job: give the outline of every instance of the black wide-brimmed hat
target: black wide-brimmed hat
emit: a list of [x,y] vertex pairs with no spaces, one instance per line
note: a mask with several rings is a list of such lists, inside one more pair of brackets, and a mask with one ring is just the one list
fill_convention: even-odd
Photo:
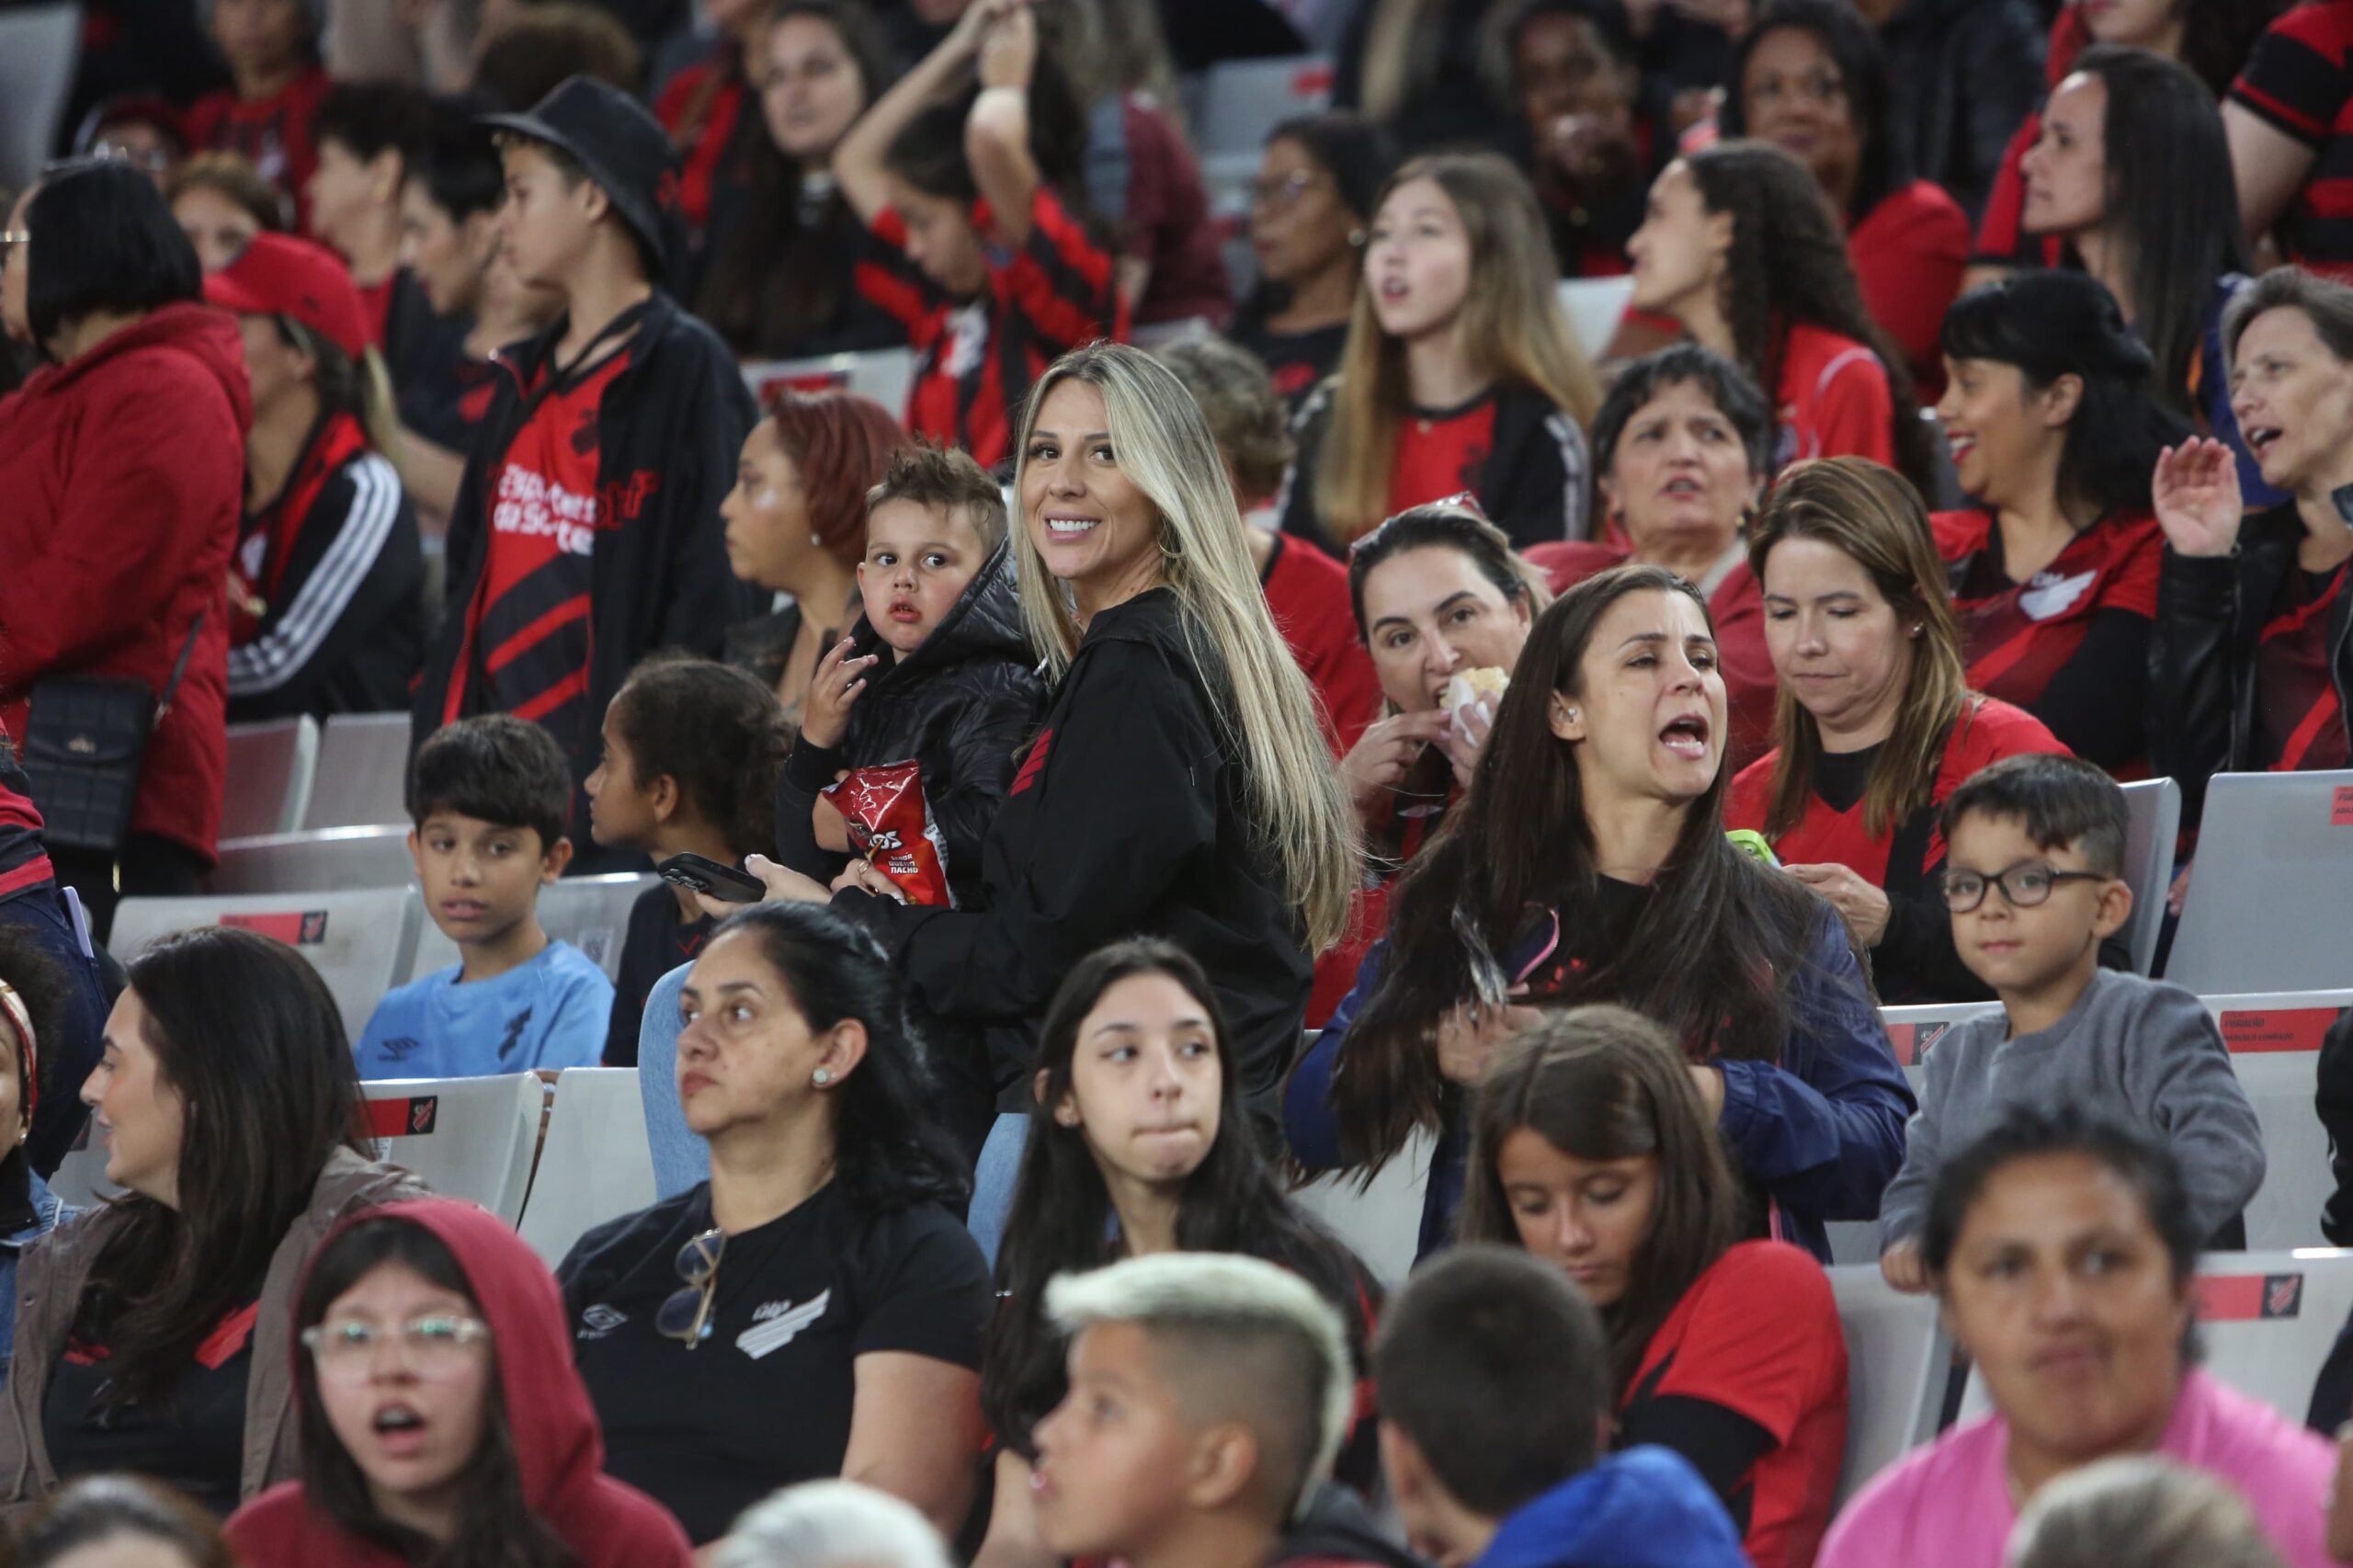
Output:
[[557,147],[575,161],[606,194],[617,213],[642,243],[657,283],[662,267],[678,248],[679,169],[675,147],[658,121],[637,99],[604,81],[575,74],[557,85],[528,113],[485,115],[478,122],[491,129],[514,133]]

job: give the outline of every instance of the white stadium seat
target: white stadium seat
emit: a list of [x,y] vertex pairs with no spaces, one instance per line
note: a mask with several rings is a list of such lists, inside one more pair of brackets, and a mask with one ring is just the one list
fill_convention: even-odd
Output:
[[322,738],[317,722],[306,715],[296,718],[228,725],[222,819],[220,833],[223,839],[289,833],[301,824],[313,792]]
[[1621,319],[1631,297],[1633,279],[1630,276],[1564,279],[1556,286],[1559,300],[1587,358],[1597,363],[1605,357],[1617,334]]
[[2353,890],[2353,771],[2216,775],[2206,797],[2190,887],[2168,960],[2166,979],[2200,994],[2303,991],[2353,986],[2353,941],[2347,936]]
[[[571,943],[603,970],[608,979],[617,977],[622,943],[631,905],[645,890],[660,883],[651,872],[566,878],[540,891],[537,907],[541,926],[550,937]],[[460,961],[457,948],[426,915],[422,921],[411,962],[399,983],[419,978]]]
[[1282,121],[1328,108],[1335,73],[1329,58],[1312,56],[1229,61],[1211,65],[1204,74],[1192,125],[1202,164],[1246,155],[1255,165],[1268,134]]
[[415,863],[407,845],[406,824],[326,829],[221,840],[217,865],[209,879],[210,892],[229,894],[404,887],[415,881]]
[[2234,1070],[2260,1123],[2267,1162],[2265,1182],[2246,1211],[2247,1244],[2256,1250],[2322,1245],[2321,1211],[2333,1187],[2327,1136],[2315,1110],[2317,1052],[2322,1035],[2353,1002],[2353,988],[2344,991],[2203,997],[2231,1050]]
[[356,1040],[381,996],[405,973],[413,957],[422,903],[412,888],[126,899],[119,906],[108,949],[125,965],[161,937],[200,927],[230,926],[250,928],[290,944],[321,974],[336,1003],[347,1034]]
[[1436,1138],[1428,1130],[1416,1130],[1399,1152],[1367,1186],[1355,1172],[1337,1172],[1318,1177],[1297,1189],[1292,1195],[1301,1208],[1316,1218],[1351,1247],[1378,1280],[1392,1289],[1404,1281],[1415,1260]]
[[558,1076],[544,1142],[519,1226],[521,1236],[552,1267],[559,1265],[579,1237],[594,1226],[652,1205],[657,1195],[636,1068],[573,1068]]
[[748,388],[764,407],[776,392],[788,389],[801,392],[846,391],[874,400],[896,418],[904,418],[918,361],[911,348],[887,348],[793,360],[745,362],[740,368]]
[[1841,1506],[1865,1483],[1907,1450],[1935,1436],[1952,1369],[1952,1343],[1941,1327],[1938,1305],[1933,1297],[1904,1295],[1886,1284],[1874,1263],[1829,1269],[1848,1359],[1848,1422],[1846,1456],[1836,1497]]
[[2180,787],[2170,778],[2132,782],[2121,786],[2129,814],[2124,875],[2135,901],[2128,935],[2133,971],[2144,976],[2150,973],[2165,914],[2165,903],[2173,870],[2182,801]]
[[316,780],[300,826],[306,830],[410,823],[404,802],[412,722],[407,713],[336,714],[328,719],[320,744]]
[[76,75],[76,60],[83,33],[82,6],[73,4],[28,5],[0,12],[0,187],[19,192],[30,184],[51,157],[60,142],[60,120]]
[[407,1169],[438,1195],[473,1201],[511,1225],[520,1218],[536,1156],[545,1103],[545,1085],[534,1074],[469,1078],[383,1080],[364,1085],[371,1131],[378,1142],[379,1157]]

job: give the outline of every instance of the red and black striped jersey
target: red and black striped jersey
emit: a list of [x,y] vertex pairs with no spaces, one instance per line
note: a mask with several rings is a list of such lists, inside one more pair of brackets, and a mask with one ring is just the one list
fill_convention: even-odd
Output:
[[2313,149],[2315,160],[2287,213],[2281,231],[2291,258],[2313,269],[2353,278],[2353,0],[2313,0],[2283,14],[2265,32],[2230,93],[2231,99],[2277,130]]

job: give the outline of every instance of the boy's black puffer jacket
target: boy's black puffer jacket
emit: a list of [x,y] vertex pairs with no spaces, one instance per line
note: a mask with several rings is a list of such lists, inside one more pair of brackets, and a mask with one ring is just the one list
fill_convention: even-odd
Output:
[[841,744],[829,750],[798,739],[789,756],[776,799],[776,832],[780,863],[829,883],[848,859],[816,845],[811,814],[815,797],[844,769],[916,760],[932,816],[946,842],[948,877],[959,908],[982,907],[982,846],[1013,778],[1017,748],[1029,738],[1044,709],[1047,693],[1021,625],[1009,540],[1000,544],[929,638],[913,653],[899,660],[862,616],[850,632],[858,655],[879,653],[883,660],[853,709]]

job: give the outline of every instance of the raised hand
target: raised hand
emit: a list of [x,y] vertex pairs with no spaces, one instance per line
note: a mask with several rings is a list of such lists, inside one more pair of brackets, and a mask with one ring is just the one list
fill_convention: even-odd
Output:
[[2156,517],[2171,548],[2181,556],[2198,558],[2227,556],[2235,547],[2244,510],[2234,455],[2225,444],[2210,437],[2192,439],[2161,452],[2153,477],[2153,500]]
[[848,656],[854,642],[847,637],[822,655],[803,696],[801,733],[812,745],[829,749],[839,744],[847,730],[850,711],[867,687],[866,674],[878,661],[880,655]]

